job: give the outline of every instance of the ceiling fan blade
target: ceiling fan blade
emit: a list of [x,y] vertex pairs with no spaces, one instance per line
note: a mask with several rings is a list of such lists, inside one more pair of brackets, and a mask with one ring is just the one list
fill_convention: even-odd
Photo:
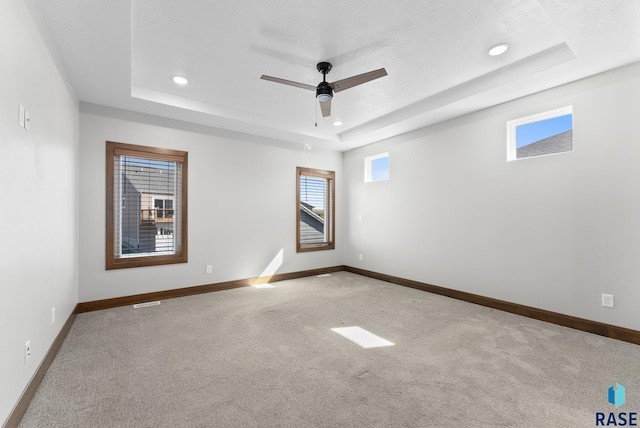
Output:
[[283,84],[300,88],[314,91],[316,90],[316,86],[309,85],[288,80],[270,76],[262,75],[260,79],[274,82]]
[[339,92],[346,89],[356,86],[387,75],[386,69],[382,68],[377,70],[372,71],[337,81],[329,84],[335,92]]
[[323,117],[327,117],[330,116],[331,112],[331,100],[330,100],[323,102],[319,102],[321,109],[322,115]]

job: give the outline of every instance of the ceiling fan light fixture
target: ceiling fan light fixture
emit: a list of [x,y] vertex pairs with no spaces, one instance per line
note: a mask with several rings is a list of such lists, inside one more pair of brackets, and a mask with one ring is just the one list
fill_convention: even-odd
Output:
[[[333,66],[327,62],[319,62],[316,68],[323,76],[323,80],[315,87],[310,85],[267,75],[262,75],[260,79],[274,82],[309,90],[316,92],[316,98],[320,105],[323,118],[331,115],[331,102],[334,91],[338,92],[388,75],[386,69],[382,68],[343,79],[330,83],[326,81],[326,76]],[[333,125],[339,126],[337,123]]]
[[489,49],[488,54],[491,56],[498,56],[503,54],[508,50],[510,45],[507,43],[501,43],[496,45]]
[[189,80],[186,78],[182,76],[176,75],[177,76],[173,76],[172,79],[175,83],[181,85],[185,85],[189,83]]
[[328,83],[323,81],[317,86],[316,91],[316,97],[319,102],[326,102],[331,101],[331,100],[333,96],[333,91],[331,87]]

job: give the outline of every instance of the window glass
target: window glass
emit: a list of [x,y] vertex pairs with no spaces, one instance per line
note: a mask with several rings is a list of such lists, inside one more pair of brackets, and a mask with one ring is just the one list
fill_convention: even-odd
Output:
[[508,160],[512,160],[568,152],[573,150],[573,121],[572,106],[538,114],[507,122],[508,134]]
[[323,171],[297,167],[297,197],[296,220],[297,252],[330,249],[334,249],[334,214],[335,210],[334,201],[334,185],[335,173],[331,171]]
[[365,182],[381,181],[389,179],[389,153],[383,153],[377,155],[365,157]]

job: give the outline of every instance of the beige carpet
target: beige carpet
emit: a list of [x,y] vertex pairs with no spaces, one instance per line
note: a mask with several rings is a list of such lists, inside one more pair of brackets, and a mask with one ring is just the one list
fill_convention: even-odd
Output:
[[[596,412],[640,411],[640,347],[340,271],[325,278],[312,277],[275,283],[272,289],[244,288],[164,301],[158,306],[140,309],[125,307],[79,315],[22,421],[20,427],[593,427]],[[395,346],[364,349],[335,333],[331,327],[359,326],[392,342]],[[618,382],[626,387],[627,402],[618,409],[607,403],[607,388]]]

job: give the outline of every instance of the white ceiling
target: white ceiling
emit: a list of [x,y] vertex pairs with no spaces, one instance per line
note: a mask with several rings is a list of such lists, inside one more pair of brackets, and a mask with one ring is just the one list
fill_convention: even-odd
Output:
[[[118,0],[98,1],[76,0],[30,0],[39,8],[52,36],[74,90],[81,101],[125,109],[230,130],[343,151],[640,60],[640,0],[398,0],[303,1],[287,0]],[[318,61],[331,61],[333,69],[326,78],[331,82],[385,66],[389,76],[334,94],[331,118],[322,118],[313,92],[258,79],[264,74],[313,85],[323,80],[315,67]],[[508,42],[512,48],[501,57],[489,57],[486,50],[500,42]],[[191,79],[188,85],[180,88],[170,78],[178,73]],[[336,118],[344,123],[338,128],[331,124]]]

